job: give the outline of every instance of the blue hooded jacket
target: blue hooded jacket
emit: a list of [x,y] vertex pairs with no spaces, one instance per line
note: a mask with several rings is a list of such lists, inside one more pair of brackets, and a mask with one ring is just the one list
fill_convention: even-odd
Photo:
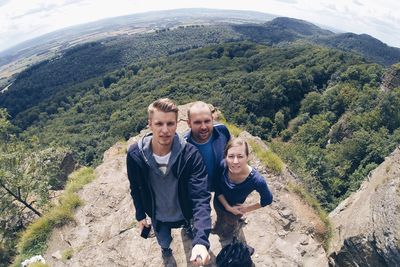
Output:
[[[214,172],[214,177],[208,177],[209,188],[211,191],[215,191],[215,185],[216,179],[218,179],[220,175],[218,171],[218,167],[219,163],[223,160],[224,156],[224,148],[227,143],[231,138],[229,131],[225,125],[221,124],[216,124],[213,126],[213,130],[211,138],[212,146],[215,162],[216,162]],[[192,144],[195,144],[191,134],[191,129],[187,130],[183,136],[186,141]]]
[[[174,175],[178,180],[179,202],[184,216],[187,221],[193,218],[194,236],[192,244],[201,244],[209,248],[210,244],[208,238],[211,229],[210,206],[210,200],[211,196],[207,189],[207,172],[202,157],[197,149],[192,145],[188,143],[177,135],[175,135],[172,148],[172,154],[177,154],[171,169]],[[143,149],[144,145],[142,141],[151,139],[145,138],[152,135],[149,134],[129,148],[127,156],[127,170],[130,186],[131,194],[136,211],[136,220],[139,221],[146,218],[146,214],[151,218],[155,218],[155,199],[150,185],[149,172],[149,165]]]

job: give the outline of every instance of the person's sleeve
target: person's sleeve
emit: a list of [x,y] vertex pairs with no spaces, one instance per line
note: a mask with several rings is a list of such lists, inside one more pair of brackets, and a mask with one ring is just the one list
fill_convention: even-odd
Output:
[[232,138],[230,133],[227,127],[226,129],[227,135],[227,139],[228,141]]
[[189,129],[185,131],[183,135],[183,137],[187,142],[189,140],[190,134],[190,130]]
[[214,188],[215,192],[214,198],[217,198],[221,193],[222,195],[221,186],[221,182],[223,178],[222,175],[223,175],[224,165],[224,160],[222,160],[219,164],[216,169],[216,176],[215,174],[216,180],[214,184]]
[[193,208],[193,215],[194,237],[192,243],[193,246],[197,244],[201,244],[209,248],[210,246],[208,238],[210,233],[211,227],[211,219],[210,215],[211,211],[210,204],[211,195],[207,187],[207,172],[200,153],[196,150],[192,156],[190,160],[192,161],[191,168],[191,176],[189,180],[189,196],[191,197]]
[[137,221],[140,221],[146,218],[146,215],[143,209],[143,206],[140,197],[139,186],[137,183],[137,178],[135,179],[134,175],[138,173],[137,169],[139,168],[132,158],[128,152],[127,157],[127,171],[128,177],[130,184],[130,193],[133,200],[133,203],[135,207],[136,213],[135,212],[135,217]]
[[266,182],[264,178],[260,175],[257,180],[256,185],[256,190],[260,195],[260,205],[263,207],[268,205],[272,203],[273,197],[271,191],[270,191]]
[[222,130],[227,139],[228,142],[231,138],[231,135],[228,128],[224,125],[223,126]]

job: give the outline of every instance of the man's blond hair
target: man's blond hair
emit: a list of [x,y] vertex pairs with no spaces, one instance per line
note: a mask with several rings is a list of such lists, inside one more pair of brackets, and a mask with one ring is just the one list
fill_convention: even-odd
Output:
[[177,106],[174,101],[173,101],[168,98],[161,98],[163,99],[159,99],[150,104],[148,108],[148,119],[151,120],[155,110],[158,110],[166,113],[170,112],[174,112],[176,115],[176,119],[178,118],[178,114],[179,110]]

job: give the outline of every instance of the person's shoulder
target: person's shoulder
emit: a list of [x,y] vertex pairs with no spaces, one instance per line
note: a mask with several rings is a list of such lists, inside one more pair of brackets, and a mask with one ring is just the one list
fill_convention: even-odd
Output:
[[199,160],[203,160],[203,159],[197,147],[194,145],[188,142],[187,142],[181,152],[184,160],[191,163],[196,162]]
[[226,163],[224,159],[222,159],[218,164],[218,168],[220,172],[222,172],[226,169],[227,169]]
[[138,153],[139,151],[139,146],[137,142],[133,144],[128,148],[127,154],[132,156]]
[[215,125],[214,123],[214,129],[221,134],[225,135],[228,138],[226,139],[230,139],[230,133],[228,129],[224,124],[220,123],[216,123]]
[[138,143],[137,142],[129,146],[128,150],[128,154],[130,152],[138,149]]
[[189,142],[190,141],[191,129],[190,128],[188,129],[184,132],[182,136],[185,140]]
[[222,131],[228,131],[227,127],[223,124],[218,122],[214,124],[214,127],[219,130]]
[[258,183],[265,183],[266,181],[264,177],[258,170],[253,167],[252,168],[252,169],[250,173],[250,176],[253,177],[254,181]]

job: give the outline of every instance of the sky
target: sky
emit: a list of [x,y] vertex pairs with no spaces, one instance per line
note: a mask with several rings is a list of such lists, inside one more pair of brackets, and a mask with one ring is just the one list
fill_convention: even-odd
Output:
[[400,47],[400,0],[327,0],[323,1],[311,0],[248,0],[244,1],[234,0],[142,0],[23,0],[0,0],[0,52],[26,40],[63,28],[105,18],[157,10],[164,10],[182,8],[210,8],[221,9],[250,10],[301,19],[320,25],[324,25],[345,32],[351,32],[359,34],[364,33],[368,34],[391,46]]

